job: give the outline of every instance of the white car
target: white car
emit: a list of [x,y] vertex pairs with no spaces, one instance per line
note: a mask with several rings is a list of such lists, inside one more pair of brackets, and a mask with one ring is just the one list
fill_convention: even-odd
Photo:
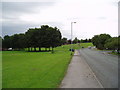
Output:
[[8,50],[12,50],[12,48],[8,48]]

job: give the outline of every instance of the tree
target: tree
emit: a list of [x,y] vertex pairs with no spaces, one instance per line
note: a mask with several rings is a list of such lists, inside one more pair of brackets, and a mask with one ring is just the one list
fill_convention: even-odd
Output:
[[28,51],[33,51],[32,48],[34,48],[34,51],[37,51],[36,48],[39,48],[39,51],[41,51],[41,48],[45,48],[46,52],[48,47],[50,51],[50,49],[51,47],[53,52],[53,48],[54,48],[61,45],[62,44],[61,39],[62,36],[61,33],[57,27],[54,27],[54,28],[47,25],[43,25],[39,28],[31,28],[24,33],[26,34],[15,34],[11,36],[8,36],[8,35],[4,37],[3,42],[3,44],[4,48],[8,48],[12,47],[15,50],[20,50],[24,48],[28,48]]
[[70,39],[67,41],[69,45],[70,43],[71,45],[71,39]]
[[92,42],[94,46],[95,45],[98,49],[105,49],[104,44],[105,46],[106,41],[112,37],[108,34],[101,34],[100,35],[96,35],[92,38]]
[[[40,33],[39,38],[41,39],[40,43],[41,41],[41,46],[45,48],[49,48],[50,46],[50,42],[51,44],[50,39],[51,38],[50,35],[51,37],[50,32],[49,30],[51,30],[49,26],[47,25],[42,25],[40,31],[39,30]],[[48,28],[49,28],[49,29],[48,30]]]
[[[27,48],[28,46],[28,51],[33,51],[32,50],[33,46],[34,47],[34,51],[36,51],[36,47],[40,47],[38,46],[39,42],[38,44],[39,39],[38,41],[39,37],[39,28],[35,28],[34,30],[34,28],[30,28],[25,34],[25,38],[27,43],[26,44]],[[31,47],[31,50],[30,49]]]
[[50,39],[49,37],[50,43],[50,47],[52,47],[52,52],[53,50],[53,48],[61,45],[61,37],[62,37],[61,33],[57,27],[54,28],[50,27],[49,29],[50,35]]
[[84,40],[82,39],[79,41],[82,43],[84,43]]
[[120,37],[115,37],[108,39],[105,44],[105,48],[106,48],[110,50],[118,50],[119,52],[120,41]]
[[27,46],[29,50],[30,46],[31,48],[34,47],[34,51],[36,51],[36,47],[39,47],[39,51],[41,51],[41,48],[44,47],[46,51],[48,47],[50,51],[50,47],[51,47],[53,51],[53,48],[61,45],[61,34],[58,28],[56,27],[52,28],[54,27],[50,27],[47,25],[42,25],[41,28],[37,28],[33,29],[35,28],[30,29],[25,33],[27,41]]
[[11,42],[11,37],[7,35],[5,36],[4,37],[2,41],[2,45],[4,45],[2,47],[7,49],[12,47]]
[[64,45],[67,43],[67,38],[64,37],[64,39],[63,37],[61,41],[63,46]]
[[18,46],[19,50],[22,49],[26,48],[26,44],[27,42],[26,41],[25,34],[18,34],[18,44],[19,48]]
[[78,40],[78,44],[79,43],[82,41]]
[[85,43],[89,41],[87,40],[86,38],[84,41]]
[[73,39],[73,44],[79,43],[78,42],[78,40],[76,36],[74,40]]
[[88,42],[91,42],[91,39],[89,39]]
[[3,40],[1,36],[0,37],[0,50],[2,50],[2,40]]
[[19,37],[20,39],[19,34],[15,34],[11,36],[11,47],[15,50],[20,50],[20,46]]
[[83,43],[91,42],[91,39],[83,39],[85,40],[81,39],[80,42]]
[[36,33],[37,31],[36,35],[36,39],[37,41],[36,45],[39,49],[39,51],[41,51],[42,43],[42,39],[41,35],[42,37],[41,28],[35,28],[37,29]]

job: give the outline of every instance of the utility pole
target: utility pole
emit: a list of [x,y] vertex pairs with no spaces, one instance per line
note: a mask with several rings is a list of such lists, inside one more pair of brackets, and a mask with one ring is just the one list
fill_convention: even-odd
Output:
[[75,22],[71,22],[71,56],[72,54],[72,48],[73,50],[72,43],[73,45],[72,41],[73,35],[73,29],[72,31],[73,27],[73,25],[72,27],[73,23],[77,23]]

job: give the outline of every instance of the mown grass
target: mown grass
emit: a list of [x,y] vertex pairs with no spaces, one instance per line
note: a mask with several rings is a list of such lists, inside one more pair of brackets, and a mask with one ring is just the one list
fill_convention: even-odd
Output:
[[[3,56],[2,62],[3,66],[3,70],[2,87],[5,88],[57,88],[60,84],[60,83],[64,76],[67,69],[68,65],[70,62],[72,56],[71,55],[69,49],[70,49],[70,45],[66,45],[59,47],[55,48],[55,53],[52,54],[51,52],[33,52],[15,51],[3,51],[2,57]],[[74,49],[78,49],[81,47],[78,45],[72,45],[75,47],[73,47]],[[80,44],[83,45],[85,47],[90,46],[85,44]]]
[[6,88],[11,88],[9,87],[16,88],[28,88],[26,87],[33,88],[48,88],[52,87],[53,88],[57,87],[57,84],[58,86],[60,82],[63,77],[63,75],[67,66],[70,61],[71,56],[70,55],[68,51],[64,52],[59,52],[52,54],[49,52],[39,52],[41,53],[35,52],[18,52],[15,51],[11,52],[3,52],[3,87]]
[[82,47],[87,48],[89,46],[93,46],[93,44],[91,43],[81,43],[80,45],[80,49]]

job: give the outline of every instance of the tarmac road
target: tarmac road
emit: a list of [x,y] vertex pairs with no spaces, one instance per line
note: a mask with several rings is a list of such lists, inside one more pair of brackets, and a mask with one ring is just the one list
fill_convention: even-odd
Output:
[[92,49],[84,48],[85,49],[81,49],[79,50],[80,56],[81,58],[85,60],[92,70],[100,82],[104,88],[118,88],[118,56],[108,54],[104,51],[97,51]]
[[78,50],[75,50],[75,52],[73,56],[70,64],[69,64],[67,72],[62,82],[61,83],[60,88],[102,88],[101,82],[100,84],[98,80],[99,79],[97,79],[92,71],[88,65],[85,60],[81,59],[80,55]]

